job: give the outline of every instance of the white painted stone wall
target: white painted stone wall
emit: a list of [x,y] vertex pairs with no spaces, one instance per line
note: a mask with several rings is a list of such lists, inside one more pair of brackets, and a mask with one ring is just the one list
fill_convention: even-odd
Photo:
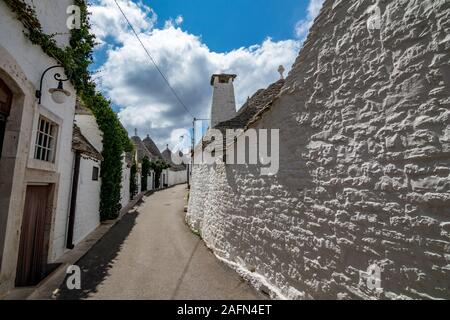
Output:
[[228,83],[219,83],[219,77],[215,77],[213,84],[213,95],[211,111],[211,120],[210,127],[214,127],[221,122],[226,121],[232,118],[236,115],[236,107],[234,87],[233,79],[231,77]]
[[[75,225],[74,228],[74,244],[76,245],[99,226],[100,222],[100,203],[101,181],[101,173],[98,181],[92,181],[93,166],[99,168],[100,174],[101,163],[87,158],[82,158],[80,164],[80,172],[78,188]],[[96,120],[93,115],[82,115],[76,114],[75,121],[84,137],[101,153],[103,150],[103,134],[99,128]]]
[[[353,299],[362,298],[407,299],[450,298],[450,36],[450,2],[445,0],[425,1],[380,1],[382,19],[381,30],[369,31],[366,23],[370,17],[368,1],[327,0],[286,82],[285,87],[270,109],[255,126],[259,128],[280,128],[280,172],[273,177],[260,176],[257,166],[194,166],[187,222],[195,229],[200,231],[204,240],[217,256],[234,267],[258,287],[265,287],[276,297],[298,299]],[[371,290],[362,276],[373,263],[381,268],[381,291]]]
[[154,189],[154,183],[155,175],[154,171],[150,171],[150,173],[147,180],[147,190],[150,191]]
[[125,154],[124,157],[122,161],[122,174],[121,195],[121,204],[122,208],[126,207],[130,201],[130,184],[131,168],[129,168],[125,160]]
[[100,222],[100,200],[101,178],[97,181],[93,181],[92,178],[93,167],[98,167],[100,170],[100,163],[83,157],[80,162],[80,172],[78,188],[76,211],[74,230],[74,243],[75,245],[82,241],[87,236],[99,226]]
[[[43,30],[46,34],[59,34],[55,39],[58,45],[62,47],[68,45],[70,38],[70,34],[66,31],[60,31],[68,28],[66,27],[69,16],[67,13],[68,7],[74,4],[74,0],[25,0],[26,3],[34,7],[37,16],[42,26]],[[57,5],[53,4],[57,1]]]
[[84,137],[101,153],[103,152],[103,134],[98,125],[95,116],[91,115],[81,115],[77,114],[75,117],[75,122],[80,129]]
[[[14,141],[18,141],[17,149],[11,151],[11,157],[16,157],[16,165],[14,169],[13,196],[9,206],[6,235],[0,277],[0,294],[10,289],[14,283],[26,186],[31,183],[50,183],[55,184],[56,188],[49,253],[49,262],[54,261],[63,254],[66,235],[67,219],[70,196],[71,175],[73,162],[71,147],[75,101],[75,91],[70,83],[65,83],[65,89],[72,93],[66,104],[58,105],[53,102],[48,92],[49,88],[58,86],[52,75],[55,73],[48,73],[44,81],[42,105],[38,105],[35,96],[35,92],[39,85],[40,78],[44,70],[58,63],[46,55],[39,46],[34,45],[24,36],[22,25],[2,0],[0,4],[0,75],[15,88],[16,97],[15,107],[23,109],[22,116],[18,125],[21,130],[8,132],[5,141],[6,145]],[[37,123],[40,115],[44,115],[59,125],[58,142],[55,162],[51,164],[33,160]],[[39,12],[44,29],[62,33],[66,30],[65,23],[61,26],[61,21],[65,20],[67,3],[72,1],[59,1],[43,0],[34,2]],[[68,43],[63,37],[58,41],[62,46]],[[56,72],[63,70],[52,70]]]
[[160,187],[164,187],[164,185],[168,184],[169,170],[167,169],[165,170],[163,170],[160,177]]
[[180,184],[187,183],[187,172],[186,170],[182,171],[175,171],[169,170],[168,173],[168,182],[169,186],[172,186]]

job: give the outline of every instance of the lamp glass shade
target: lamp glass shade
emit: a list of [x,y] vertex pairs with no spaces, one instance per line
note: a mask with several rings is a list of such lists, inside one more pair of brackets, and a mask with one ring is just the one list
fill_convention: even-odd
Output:
[[63,89],[57,88],[59,89],[50,89],[49,92],[51,93],[52,99],[55,103],[60,104],[62,104],[66,102],[66,98],[70,96],[70,92],[67,91]]

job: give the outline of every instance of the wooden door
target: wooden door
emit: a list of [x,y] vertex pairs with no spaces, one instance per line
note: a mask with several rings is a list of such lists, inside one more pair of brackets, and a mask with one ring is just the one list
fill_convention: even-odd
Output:
[[48,238],[46,235],[46,229],[48,214],[49,186],[27,186],[25,205],[23,216],[17,271],[16,278],[16,286],[33,286],[38,284],[45,276],[45,269],[47,262],[47,246]]

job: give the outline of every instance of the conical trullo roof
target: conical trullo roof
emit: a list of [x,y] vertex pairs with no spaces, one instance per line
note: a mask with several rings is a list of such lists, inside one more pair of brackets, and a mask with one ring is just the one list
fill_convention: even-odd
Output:
[[168,163],[173,171],[182,171],[186,169],[186,167],[184,164],[176,165],[172,160],[172,154],[171,150],[167,147],[162,153],[162,156],[165,162]]
[[147,136],[142,142],[153,157],[153,159],[163,159],[163,157],[161,153],[154,142],[150,137],[148,134]]
[[146,156],[150,159],[149,160],[155,159],[154,158],[150,152],[148,150],[142,141],[140,137],[136,136],[132,137],[131,138],[131,139],[135,146],[137,153],[137,158],[138,162],[141,162],[144,157]]

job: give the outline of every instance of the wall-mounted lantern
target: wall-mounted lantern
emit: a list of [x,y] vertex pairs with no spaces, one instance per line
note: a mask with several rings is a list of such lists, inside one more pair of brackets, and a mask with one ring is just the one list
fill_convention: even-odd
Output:
[[[62,79],[60,73],[55,73],[54,78],[57,82],[58,80],[58,84],[57,88],[52,88],[48,91],[51,95],[53,101],[58,104],[62,104],[65,103],[67,97],[71,95],[69,91],[65,90],[63,86],[63,82],[65,82],[69,80],[69,78],[65,79]],[[56,68],[64,68],[60,65],[56,65],[48,68],[45,70],[41,77],[39,90],[36,91],[36,96],[39,100],[39,104],[41,104],[42,96],[42,91],[43,81],[44,77],[49,70]]]

